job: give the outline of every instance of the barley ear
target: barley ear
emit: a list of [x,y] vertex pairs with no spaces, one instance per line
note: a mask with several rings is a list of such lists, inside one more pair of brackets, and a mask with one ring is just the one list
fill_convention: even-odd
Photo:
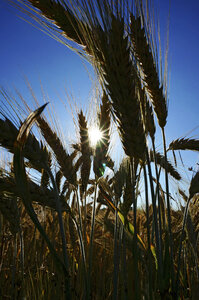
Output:
[[[41,17],[43,23],[48,28],[53,29],[55,32],[59,32],[61,30],[62,35],[71,40],[81,45],[86,46],[86,42],[82,33],[82,27],[88,29],[86,25],[78,19],[67,4],[66,2],[50,0],[51,1],[42,0],[36,1],[38,0],[28,0],[32,5],[34,7],[23,6],[23,2],[21,0],[21,8],[27,13],[31,14],[32,17],[39,16],[35,18],[41,23]],[[35,7],[36,9],[32,8]]]
[[148,36],[148,32],[147,28],[143,27],[141,17],[136,17],[131,13],[131,39],[133,47],[133,52],[135,57],[139,63],[144,75],[143,79],[146,85],[146,88],[148,93],[158,120],[159,126],[163,129],[166,124],[167,116],[168,113],[167,108],[167,104],[165,96],[163,91],[163,87],[160,82],[157,69],[157,63],[154,57],[154,53],[150,41],[150,37]]
[[[40,172],[42,171],[42,167],[41,166],[44,161],[48,161],[50,155],[46,148],[43,144],[38,141],[33,134],[29,134],[26,144],[23,150],[23,156],[29,160],[30,166],[34,168]],[[18,128],[14,125],[12,121],[7,118],[3,119],[5,120],[0,119],[0,146],[1,146],[6,149],[11,153],[14,153],[14,144],[16,140],[18,132]]]
[[177,139],[173,141],[169,144],[169,146],[168,150],[186,150],[199,151],[199,140],[194,139],[182,138],[181,139]]
[[79,145],[82,156],[81,161],[82,159],[81,171],[81,175],[82,191],[84,194],[87,189],[87,186],[90,175],[91,163],[91,156],[92,152],[89,141],[88,131],[88,127],[86,119],[81,110],[80,113],[78,115],[79,131],[80,135],[80,145]]
[[190,184],[189,193],[189,199],[193,198],[194,195],[198,193],[199,193],[199,172],[197,172],[193,177]]
[[[100,61],[100,65],[105,86],[110,98],[112,112],[116,119],[124,150],[127,155],[131,157],[135,157],[137,159],[143,159],[146,147],[145,139],[145,135],[143,127],[138,99],[136,93],[136,76],[135,67],[131,57],[131,52],[128,39],[125,35],[124,20],[123,18],[117,17],[112,14],[110,28],[109,32],[106,32],[107,36],[107,40],[105,42],[101,40],[100,48],[102,55],[102,61]],[[102,37],[99,34],[98,40]]]
[[[159,152],[155,152],[156,160],[157,164],[159,165],[168,172],[171,176],[177,180],[181,180],[181,176],[180,175],[173,165],[167,160],[167,164],[165,166],[165,157],[161,154]],[[151,149],[150,153],[150,157],[151,161],[155,162],[154,155],[153,151]]]
[[73,156],[68,154],[64,148],[62,143],[60,139],[54,131],[52,130],[47,121],[46,121],[41,117],[37,117],[37,122],[46,141],[49,145],[53,151],[64,175],[71,184],[76,185],[76,172],[74,172],[73,163]]

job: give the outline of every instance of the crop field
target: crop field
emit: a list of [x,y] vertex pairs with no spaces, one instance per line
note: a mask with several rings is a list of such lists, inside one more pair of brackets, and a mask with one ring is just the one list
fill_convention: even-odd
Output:
[[[183,188],[183,176],[178,168],[177,151],[199,151],[199,140],[195,138],[179,137],[168,144],[166,133],[168,118],[167,52],[162,59],[158,27],[156,21],[154,8],[150,1],[73,0],[12,0],[12,4],[27,17],[38,23],[38,27],[62,43],[91,64],[96,75],[98,100],[95,105],[95,126],[91,126],[89,116],[80,105],[70,114],[76,125],[77,136],[75,142],[67,146],[62,133],[65,129],[55,127],[55,115],[47,116],[48,102],[42,105],[40,99],[36,99],[33,108],[20,93],[15,98],[3,88],[0,88],[0,271],[0,299],[24,299],[31,300],[49,299],[122,300],[174,300],[199,299],[199,249],[198,245],[199,227],[199,172],[195,172],[187,186]],[[119,150],[113,146],[113,131],[117,130],[122,156],[118,164],[114,154]],[[161,135],[161,145],[159,137],[157,142],[157,130]]]

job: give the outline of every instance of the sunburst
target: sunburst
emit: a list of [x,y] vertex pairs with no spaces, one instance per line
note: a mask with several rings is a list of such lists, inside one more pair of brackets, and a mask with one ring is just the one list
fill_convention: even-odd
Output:
[[102,140],[103,136],[103,134],[97,126],[93,126],[89,128],[88,133],[91,146],[91,147],[95,147],[100,140]]

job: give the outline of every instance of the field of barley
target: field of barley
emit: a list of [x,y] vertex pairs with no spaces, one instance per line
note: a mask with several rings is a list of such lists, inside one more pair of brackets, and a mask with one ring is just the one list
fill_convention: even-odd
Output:
[[[34,103],[31,105],[21,93],[12,94],[4,88],[0,89],[0,299],[42,300],[46,299],[119,300],[178,300],[199,300],[199,172],[194,171],[191,180],[185,184],[176,153],[188,151],[199,151],[199,140],[190,136],[179,137],[171,142],[167,143],[168,99],[167,49],[162,49],[159,29],[153,1],[141,0],[128,1],[122,0],[14,0],[10,3],[23,14],[24,18],[33,19],[40,29],[69,48],[92,66],[94,73],[96,101],[87,113],[78,103],[71,108],[71,118],[74,122],[76,136],[72,142],[66,145],[63,132],[67,129],[58,126],[58,116],[53,112],[49,113],[50,102],[36,98],[27,79],[27,85]],[[120,160],[115,157],[119,152]]]

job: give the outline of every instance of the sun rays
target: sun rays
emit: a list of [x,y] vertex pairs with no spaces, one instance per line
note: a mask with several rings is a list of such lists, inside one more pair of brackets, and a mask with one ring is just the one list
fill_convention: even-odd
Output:
[[88,131],[89,139],[91,147],[95,148],[94,147],[98,144],[97,143],[102,140],[103,136],[103,132],[96,126],[91,126]]

